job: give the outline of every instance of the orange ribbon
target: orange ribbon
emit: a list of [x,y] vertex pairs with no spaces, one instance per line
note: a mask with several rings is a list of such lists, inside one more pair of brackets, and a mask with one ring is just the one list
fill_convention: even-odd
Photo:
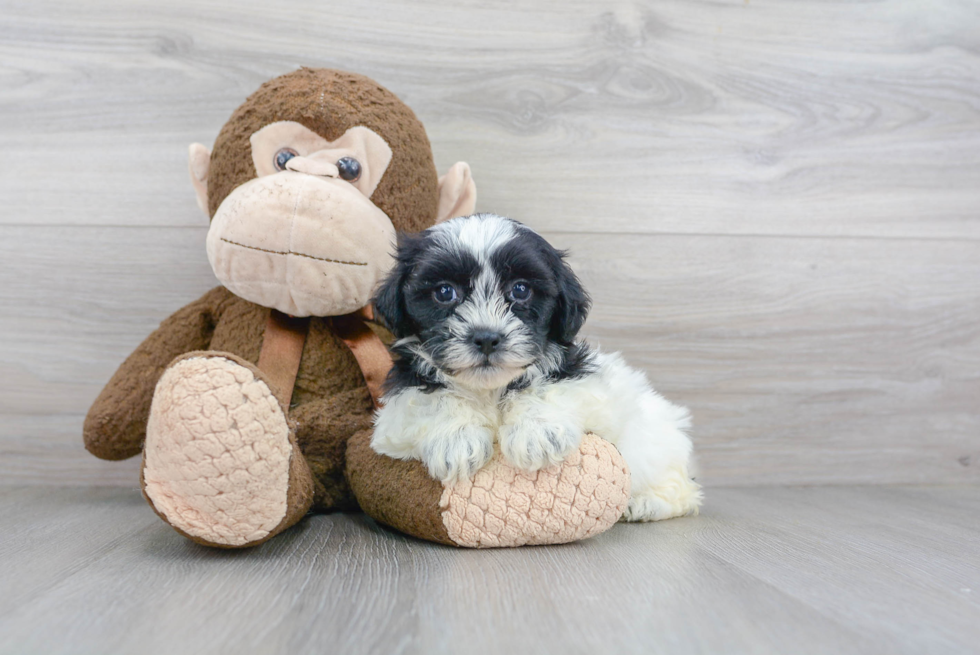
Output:
[[357,361],[363,375],[375,408],[380,408],[381,404],[382,386],[393,364],[389,351],[378,335],[366,325],[365,320],[373,320],[373,309],[368,306],[357,312],[341,316],[333,317],[331,321],[335,332],[349,348]]

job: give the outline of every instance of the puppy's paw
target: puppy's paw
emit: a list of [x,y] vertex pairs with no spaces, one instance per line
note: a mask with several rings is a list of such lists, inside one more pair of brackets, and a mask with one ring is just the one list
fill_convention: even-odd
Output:
[[523,412],[516,411],[512,413],[501,427],[499,434],[501,450],[505,458],[516,467],[529,471],[535,471],[554,464],[558,464],[579,447],[583,434],[583,429],[576,421],[560,412],[549,409],[529,409]]
[[431,476],[443,482],[451,482],[471,477],[489,461],[493,454],[493,434],[488,428],[477,425],[468,425],[453,431],[429,435],[421,449],[421,460],[428,470]]
[[687,467],[682,465],[671,467],[655,481],[633,491],[622,519],[629,522],[646,521],[657,521],[682,516],[698,514],[703,498],[701,486],[689,477]]

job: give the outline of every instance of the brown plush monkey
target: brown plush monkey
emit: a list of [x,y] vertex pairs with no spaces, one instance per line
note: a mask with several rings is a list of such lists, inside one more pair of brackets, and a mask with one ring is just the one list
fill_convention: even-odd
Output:
[[429,478],[418,462],[398,462],[375,454],[369,447],[372,410],[390,361],[381,341],[391,335],[364,320],[372,291],[391,266],[396,231],[418,231],[450,217],[472,213],[477,192],[466,163],[458,163],[438,179],[425,130],[409,108],[388,91],[363,76],[322,69],[303,69],[266,82],[236,110],[222,129],[211,152],[198,143],[190,147],[190,170],[200,206],[211,216],[206,253],[222,285],[165,320],[120,367],[91,408],[84,425],[85,447],[98,457],[115,460],[143,454],[141,480],[145,496],[161,518],[193,541],[224,548],[259,544],[296,523],[308,511],[363,508],[379,520],[414,535],[448,544],[478,546],[569,541],[603,531],[619,518],[628,497],[628,473],[614,448],[591,436],[580,452],[560,467],[537,474],[516,473],[498,458],[474,479],[449,488]]

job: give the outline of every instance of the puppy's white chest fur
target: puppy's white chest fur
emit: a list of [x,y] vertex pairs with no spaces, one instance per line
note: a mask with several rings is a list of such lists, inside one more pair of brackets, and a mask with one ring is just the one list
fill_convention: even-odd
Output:
[[399,340],[391,347],[396,356],[383,408],[378,414],[372,444],[377,452],[396,458],[421,460],[434,477],[447,482],[471,476],[492,458],[496,444],[505,458],[517,468],[532,471],[558,464],[579,447],[583,434],[592,432],[616,445],[631,470],[632,495],[625,517],[634,520],[654,520],[694,512],[700,501],[700,489],[690,478],[691,442],[683,431],[690,425],[687,410],[669,403],[652,390],[643,374],[626,366],[618,355],[601,355],[575,339],[587,316],[591,300],[562,254],[527,226],[494,214],[479,214],[443,222],[415,237],[402,237],[395,267],[376,293],[374,307]]
[[578,447],[584,434],[592,432],[617,446],[630,468],[632,491],[627,520],[657,520],[696,512],[701,500],[700,487],[690,479],[691,443],[684,430],[690,426],[689,412],[656,394],[642,373],[627,366],[618,354],[595,353],[595,371],[581,377],[552,382],[540,377],[520,391],[469,389],[452,385],[429,392],[412,387],[387,396],[385,405],[377,414],[372,446],[379,453],[399,459],[416,459],[424,462],[432,476],[447,482],[471,476],[491,458],[496,443],[505,458],[518,468],[531,471],[559,463]]

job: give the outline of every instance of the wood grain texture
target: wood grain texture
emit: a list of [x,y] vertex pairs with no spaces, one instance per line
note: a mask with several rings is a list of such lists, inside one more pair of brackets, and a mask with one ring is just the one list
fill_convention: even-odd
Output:
[[564,546],[492,551],[457,550],[398,536],[358,514],[312,517],[263,546],[247,551],[218,551],[193,544],[156,519],[135,490],[37,488],[0,490],[0,581],[5,591],[0,608],[0,653],[170,652],[249,653],[289,652],[398,653],[610,652],[625,653],[971,653],[980,638],[980,553],[980,489],[976,487],[859,487],[714,489],[702,516],[643,525],[619,525],[596,538]]
[[[708,484],[742,484],[978,482],[980,415],[977,411],[980,383],[980,243],[937,241],[926,251],[910,240],[819,239],[544,233],[559,246],[571,250],[573,262],[595,297],[595,308],[583,334],[608,350],[622,350],[666,396],[691,407],[695,418],[694,440],[700,455],[701,479]],[[0,357],[0,437],[7,453],[0,463],[1,477],[25,482],[134,484],[136,465],[99,462],[83,451],[79,436],[85,412],[117,365],[163,317],[216,284],[203,253],[204,228],[14,227],[0,227],[0,257],[19,257],[21,268],[0,275],[0,304],[10,313],[0,321],[0,342],[20,345]],[[65,299],[59,307],[37,302],[37,294]],[[31,249],[30,240],[41,234],[45,249]],[[31,289],[17,282],[26,277],[34,282]]]
[[400,94],[427,124],[441,169],[460,159],[473,163],[483,206],[555,229],[633,232],[852,235],[980,238],[976,190],[980,172],[980,7],[970,0],[840,2],[700,1],[595,3],[588,0],[517,2],[381,1],[345,4],[339,12],[319,1],[307,0],[273,8],[264,2],[119,0],[74,1],[5,2],[0,24],[3,95],[0,101],[0,191],[6,198],[3,223],[200,225],[186,176],[186,143],[211,143],[229,113],[264,80],[303,65],[337,67],[366,73]]
[[980,482],[980,28],[980,6],[970,0],[838,2],[699,1],[637,2],[374,2],[345,4],[339,13],[313,0],[288,3],[271,16],[268,2],[22,1],[0,2],[0,349],[0,478],[25,482],[134,484],[136,463],[108,464],[89,457],[80,444],[81,417],[115,367],[163,318],[215,284],[203,251],[206,220],[195,206],[186,171],[187,142],[211,143],[228,114],[264,80],[302,65],[345,67],[374,77],[407,100],[427,126],[440,170],[461,159],[474,165],[481,208],[522,218],[571,253],[596,300],[586,335],[645,369],[664,394],[693,408],[704,479],[707,484]]

